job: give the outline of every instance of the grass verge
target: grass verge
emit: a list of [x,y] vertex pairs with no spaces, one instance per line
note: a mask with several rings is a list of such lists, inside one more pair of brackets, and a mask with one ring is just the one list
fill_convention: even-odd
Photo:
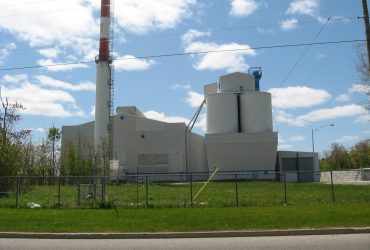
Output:
[[370,226],[370,203],[361,204],[334,204],[277,206],[262,206],[235,208],[228,207],[220,208],[207,208],[145,209],[118,209],[118,218],[115,210],[88,209],[0,209],[0,231],[7,232],[155,232],[200,231],[242,230],[261,229],[317,228],[336,227],[359,227]]

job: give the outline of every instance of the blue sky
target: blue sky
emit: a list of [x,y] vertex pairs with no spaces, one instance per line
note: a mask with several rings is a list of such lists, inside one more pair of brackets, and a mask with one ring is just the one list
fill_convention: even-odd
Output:
[[[203,85],[218,81],[219,76],[235,71],[246,72],[250,66],[263,67],[261,90],[272,92],[274,128],[279,134],[279,149],[312,151],[311,130],[329,124],[335,124],[335,127],[321,127],[315,134],[315,147],[317,151],[328,150],[334,141],[349,147],[359,141],[370,137],[369,114],[362,107],[367,100],[360,85],[355,65],[358,60],[356,46],[360,43],[347,43],[283,48],[257,49],[261,47],[289,44],[364,39],[363,20],[356,18],[362,14],[361,0],[223,0],[114,0],[115,23],[114,46],[115,69],[115,87],[114,106],[135,105],[150,118],[171,122],[189,121],[203,97]],[[94,119],[93,111],[95,99],[95,63],[69,65],[31,69],[2,70],[8,68],[86,61],[93,61],[98,52],[100,0],[0,0],[0,82],[3,96],[21,102],[25,107],[19,127],[33,129],[34,138],[43,138],[49,126],[56,126],[80,124]],[[133,57],[189,52],[222,50],[241,49],[236,51],[132,60]],[[205,116],[203,112],[193,131],[204,135],[205,127]]]

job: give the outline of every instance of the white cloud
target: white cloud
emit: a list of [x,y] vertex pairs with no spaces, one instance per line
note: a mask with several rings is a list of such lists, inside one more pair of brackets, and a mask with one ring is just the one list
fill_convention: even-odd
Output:
[[306,114],[295,117],[291,114],[284,112],[286,111],[278,110],[274,112],[276,121],[294,126],[299,126],[299,127],[307,125],[308,123],[321,121],[328,120],[333,120],[338,118],[347,117],[358,115],[364,113],[364,108],[359,105],[352,104],[350,105],[339,106],[332,108],[328,108],[315,110],[310,112]]
[[292,148],[292,145],[286,144],[278,144],[278,150],[284,150]]
[[10,54],[12,50],[16,48],[16,45],[14,43],[10,43],[8,44],[2,45],[0,51],[0,64],[3,64],[6,59]]
[[122,57],[118,57],[116,61],[114,62],[114,66],[116,70],[135,71],[143,71],[148,69],[153,65],[155,64],[155,61],[150,59],[150,60],[143,59],[139,59],[133,56],[129,55],[126,55]]
[[19,74],[17,75],[5,75],[1,81],[4,84],[8,83],[12,83],[12,84],[26,81],[28,79],[27,75],[23,74]]
[[[71,63],[73,64],[67,64],[70,62],[64,62],[54,61],[51,59],[41,59],[37,61],[37,64],[44,67],[49,71],[53,72],[70,71],[77,69],[86,68],[89,66],[85,64],[77,64]],[[57,65],[60,64],[62,65]]]
[[204,95],[196,92],[194,91],[189,91],[188,90],[186,100],[185,98],[186,103],[190,105],[190,107],[194,108],[198,108],[200,106],[204,99]]
[[177,116],[166,116],[165,113],[161,112],[153,111],[155,110],[149,110],[151,111],[144,112],[144,114],[147,118],[151,119],[165,122],[170,123],[186,123],[186,125],[189,121],[189,119],[183,117]]
[[42,49],[38,50],[39,54],[45,57],[50,58],[57,58],[57,57],[61,52],[62,51],[58,48],[48,48],[46,49]]
[[326,59],[328,57],[327,54],[323,53],[319,53],[317,56],[318,59]]
[[[22,4],[13,4],[2,7],[2,10],[9,15],[0,19],[0,28],[6,30],[15,35],[19,38],[27,42],[32,46],[47,45],[55,42],[62,43],[74,37],[91,37],[98,34],[99,29],[99,25],[93,16],[93,9],[90,5],[86,5],[83,1],[69,0],[65,0],[43,1],[39,3],[29,0],[27,1],[22,1]],[[68,6],[68,12],[66,8]]]
[[60,81],[44,75],[39,75],[34,77],[40,82],[40,84],[44,86],[48,86],[67,90],[78,91],[95,91],[95,84],[91,82],[84,82],[76,84]]
[[349,89],[349,93],[362,93],[360,94],[366,93],[370,93],[370,86],[368,85],[359,84],[355,84]]
[[95,116],[95,105],[91,107],[91,110],[89,114],[92,116]]
[[359,140],[359,136],[351,135],[345,135],[347,136],[343,136],[335,140],[337,142],[341,143],[354,141]]
[[363,124],[369,124],[370,120],[370,113],[365,113],[365,110],[364,113],[357,117],[354,122],[356,123]]
[[280,27],[283,31],[287,31],[292,30],[298,27],[298,20],[294,18],[293,18],[280,22]]
[[[2,87],[2,95],[8,97],[11,102],[19,102],[27,109],[20,111],[26,115],[37,115],[51,117],[70,117],[75,116],[80,117],[84,116],[84,112],[77,106],[74,97],[68,93],[64,91],[58,90],[53,90],[42,88],[40,86],[30,83],[26,77],[22,76],[17,83],[12,85],[9,87]],[[14,79],[8,77],[9,79],[13,80],[17,78],[15,75]]]
[[235,43],[221,44],[201,42],[194,42],[185,46],[185,52],[188,53],[211,51],[230,50],[226,52],[218,52],[202,54],[193,55],[192,57],[196,59],[196,61],[193,65],[194,68],[198,70],[225,70],[228,72],[242,71],[246,71],[250,66],[246,64],[244,56],[255,56],[256,54],[255,50],[251,49],[249,45]]
[[116,23],[126,31],[142,34],[146,33],[152,30],[161,30],[170,29],[176,27],[182,20],[191,16],[191,10],[190,8],[196,4],[196,0],[164,0],[148,1],[126,0],[122,1],[116,2],[115,15]]
[[331,96],[326,90],[320,89],[315,89],[303,86],[295,86],[297,87],[276,88],[272,88],[268,90],[272,95],[272,104],[274,108],[284,109],[305,108],[310,107],[324,103],[329,100]]
[[285,142],[285,141],[282,136],[282,134],[281,136],[279,132],[278,137],[278,142],[281,143]]
[[176,90],[174,91],[181,89],[187,90],[191,89],[191,85],[189,84],[173,84],[175,85],[171,85],[170,88],[172,90]]
[[194,126],[200,128],[201,128],[201,130],[205,132],[206,130],[206,125],[207,127],[206,121],[206,117],[205,113],[203,113],[199,115],[197,121]]
[[198,38],[206,36],[210,36],[210,33],[208,32],[203,32],[198,30],[192,29],[191,29],[186,32],[186,33],[182,35],[181,39],[182,39],[183,44],[187,45],[192,43],[196,38]]
[[340,94],[342,95],[338,95],[335,99],[335,101],[342,102],[346,102],[350,100],[350,96],[347,94]]
[[362,132],[365,134],[370,134],[370,130],[368,130],[366,131]]
[[274,34],[274,30],[272,29],[265,28],[259,27],[257,27],[257,31],[262,34]]
[[40,127],[32,130],[35,131],[39,133],[45,133],[45,129]]
[[293,0],[295,1],[291,2],[286,12],[288,14],[299,14],[303,15],[316,16],[319,5],[319,0]]
[[260,3],[254,0],[231,0],[231,10],[229,11],[229,15],[239,18],[248,16],[254,13],[260,7]]
[[305,140],[305,137],[301,135],[294,135],[290,137],[289,140],[292,141],[301,141]]

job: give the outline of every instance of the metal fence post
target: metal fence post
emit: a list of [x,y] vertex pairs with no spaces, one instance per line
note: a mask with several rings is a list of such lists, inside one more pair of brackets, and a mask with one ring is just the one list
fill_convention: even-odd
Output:
[[332,200],[333,204],[335,201],[334,186],[333,179],[332,168],[330,171],[331,183],[331,188]]
[[190,205],[192,208],[193,204],[193,179],[192,181],[193,177],[191,172],[190,177]]
[[139,177],[140,176],[136,175],[136,203],[138,207],[139,201]]
[[148,201],[148,176],[146,176],[146,183],[145,181],[146,185],[146,208],[150,207],[149,206]]
[[61,207],[61,179],[59,175],[58,178],[58,207]]
[[283,204],[287,205],[288,201],[287,203],[287,188],[286,177],[286,173],[287,172],[283,171],[283,175],[284,187],[284,201],[285,203]]
[[235,188],[236,202],[236,206],[238,207],[239,206],[238,191],[238,177],[236,173],[235,176]]
[[81,196],[80,191],[81,193],[80,186],[80,182],[78,179],[77,184],[77,204],[80,205],[81,204],[80,199],[81,199],[80,194]]
[[20,185],[19,180],[19,176],[17,176],[16,179],[16,208],[19,208],[19,189],[20,191],[19,183]]
[[105,199],[105,176],[102,176],[101,179],[101,202],[103,206]]

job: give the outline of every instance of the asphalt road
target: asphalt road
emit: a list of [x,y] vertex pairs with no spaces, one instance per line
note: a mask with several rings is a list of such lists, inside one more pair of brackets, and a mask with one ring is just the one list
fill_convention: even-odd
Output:
[[241,237],[219,238],[161,239],[80,239],[5,239],[7,238],[0,239],[0,250],[28,249],[47,250],[51,249],[55,250],[66,249],[78,250],[87,249],[111,249],[150,250],[169,249],[173,250],[182,249],[188,249],[195,250],[199,249],[214,250],[221,250],[230,249],[235,250],[244,249],[256,249],[260,250],[265,249],[283,249],[306,250],[310,249],[315,250],[320,249],[331,250],[346,250],[350,249],[363,250],[370,250],[370,234],[345,234],[341,235],[328,235],[306,236],[280,236],[258,237]]

